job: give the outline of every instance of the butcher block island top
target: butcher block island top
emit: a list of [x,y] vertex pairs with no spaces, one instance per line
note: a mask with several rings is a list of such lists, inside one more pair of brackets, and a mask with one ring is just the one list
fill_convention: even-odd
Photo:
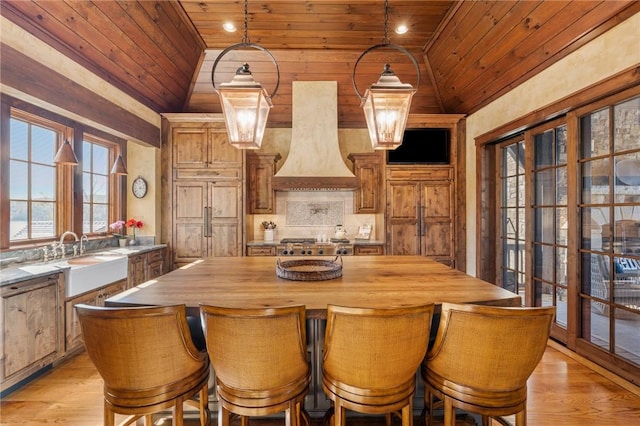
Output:
[[[107,306],[184,304],[193,311],[202,303],[238,308],[283,306],[300,304],[306,306],[308,318],[326,318],[327,304],[364,307],[393,307],[446,302],[487,304],[505,306],[521,306],[520,296],[482,280],[420,256],[347,256],[341,258],[343,265],[342,276],[334,279],[317,281],[294,281],[276,276],[277,257],[220,257],[197,261],[110,298],[106,302]],[[299,259],[296,257],[286,257],[281,259]]]

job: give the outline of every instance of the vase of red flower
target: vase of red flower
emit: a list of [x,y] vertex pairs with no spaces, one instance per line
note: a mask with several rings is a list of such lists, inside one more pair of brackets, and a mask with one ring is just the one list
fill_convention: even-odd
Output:
[[143,227],[143,222],[133,218],[127,220],[125,225],[129,228],[133,229],[132,230],[132,239],[130,243],[130,245],[137,245],[136,234],[136,229],[139,229]]

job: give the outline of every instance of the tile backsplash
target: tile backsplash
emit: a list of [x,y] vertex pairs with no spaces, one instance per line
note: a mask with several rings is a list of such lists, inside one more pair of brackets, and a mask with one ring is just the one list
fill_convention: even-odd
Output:
[[373,225],[372,239],[376,239],[375,231],[376,214],[354,214],[354,191],[291,191],[289,192],[276,192],[276,214],[270,215],[254,215],[254,236],[248,235],[248,240],[264,240],[264,235],[261,225],[262,221],[274,221],[277,226],[275,230],[274,240],[278,241],[283,238],[314,238],[318,235],[326,235],[330,238],[334,235],[336,225],[343,225],[347,232],[347,238],[352,239],[356,234],[360,225],[369,224]]

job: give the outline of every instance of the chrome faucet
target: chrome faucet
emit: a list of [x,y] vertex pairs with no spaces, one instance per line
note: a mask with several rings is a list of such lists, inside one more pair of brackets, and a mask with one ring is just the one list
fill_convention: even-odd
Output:
[[59,246],[61,250],[61,258],[65,258],[65,250],[63,241],[67,235],[72,235],[77,243],[77,241],[79,241],[77,234],[71,231],[66,231],[62,233],[62,234],[59,241]]
[[84,254],[85,250],[85,243],[89,242],[88,241],[88,236],[85,234],[83,234],[80,239],[80,253],[81,255]]

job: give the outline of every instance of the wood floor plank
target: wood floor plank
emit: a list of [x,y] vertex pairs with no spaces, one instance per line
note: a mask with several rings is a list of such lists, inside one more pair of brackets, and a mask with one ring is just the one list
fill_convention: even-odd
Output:
[[[640,424],[640,388],[610,374],[555,344],[550,344],[528,383],[528,426],[623,426]],[[102,424],[102,380],[84,352],[59,363],[48,372],[0,400],[0,425],[23,425],[60,424],[76,426],[93,426]],[[350,418],[349,426],[380,425],[384,424],[383,420]],[[284,423],[276,420],[251,421],[254,426],[269,426]],[[460,419],[458,426],[473,424],[468,416]],[[314,419],[313,426],[320,426],[320,419]],[[164,422],[163,426],[169,426],[171,422]],[[186,422],[190,426],[197,422]]]

